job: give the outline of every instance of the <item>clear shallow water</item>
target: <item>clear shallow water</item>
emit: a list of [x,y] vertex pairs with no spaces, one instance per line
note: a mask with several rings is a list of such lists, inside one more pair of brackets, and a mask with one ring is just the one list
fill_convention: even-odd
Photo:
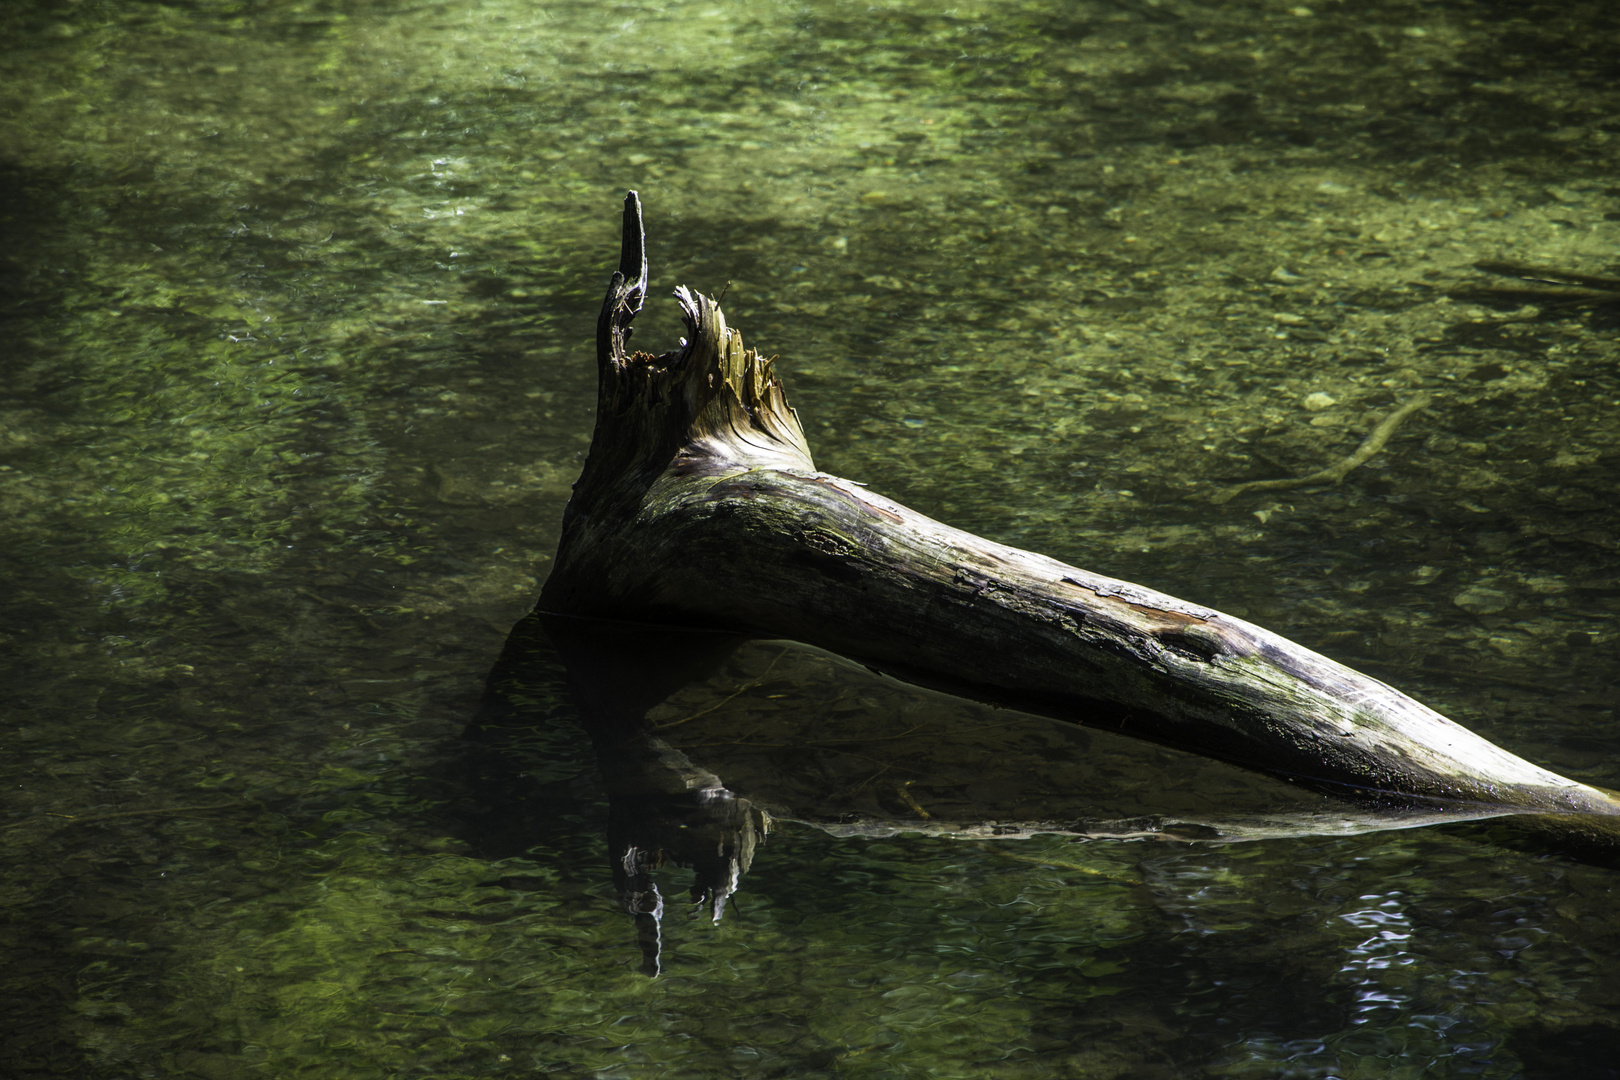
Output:
[[[1613,877],[1491,825],[1225,846],[839,837],[786,821],[763,844],[721,926],[669,912],[665,975],[648,981],[606,869],[610,811],[556,659],[537,658],[526,737],[472,747],[458,737],[509,629],[531,604],[591,427],[591,334],[627,186],[647,204],[655,289],[724,287],[729,319],[779,362],[820,464],[961,526],[1239,613],[1392,682],[1530,758],[1587,781],[1615,785],[1617,348],[1612,307],[1520,312],[1446,297],[1485,258],[1616,272],[1615,16],[1602,5],[987,4],[940,13],[920,6],[112,3],[6,5],[0,201],[8,235],[0,453],[5,805],[6,1070],[12,1075],[866,1075],[1603,1076],[1615,1057]],[[1337,488],[1207,502],[1231,482],[1310,472],[1351,450],[1375,419],[1420,388],[1437,394],[1382,455]],[[811,743],[828,683],[801,679],[782,700]],[[673,340],[669,306],[643,317],[642,340]]]

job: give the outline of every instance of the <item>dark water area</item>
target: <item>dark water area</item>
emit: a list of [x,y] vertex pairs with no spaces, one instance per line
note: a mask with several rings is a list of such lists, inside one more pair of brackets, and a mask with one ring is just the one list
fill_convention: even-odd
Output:
[[[1620,788],[1620,315],[1613,297],[1476,268],[1482,262],[1620,278],[1620,9],[1606,2],[1127,2],[559,4],[348,0],[15,0],[0,7],[0,845],[0,1074],[10,1077],[1419,1077],[1620,1076],[1620,876],[1495,820],[1366,832],[1313,796],[1199,759],[914,689],[789,643],[739,643],[668,684],[642,757],[609,755],[577,668],[544,634],[521,639],[522,670],[486,701],[483,683],[538,593],[593,426],[595,312],[618,253],[618,200],[634,187],[646,206],[654,287],[636,344],[673,345],[676,283],[725,296],[727,319],[777,363],[820,466],[971,531],[1241,615],[1388,682],[1519,754],[1583,782]],[[664,898],[656,979],[646,976],[648,919],[626,915],[610,856],[635,830],[722,826],[625,793],[708,775],[752,801],[723,822],[739,864],[643,867]],[[1214,497],[1240,483],[1312,473],[1350,454],[1378,421],[1420,392],[1433,399],[1341,485]],[[1211,829],[987,832],[970,824],[1169,818]]]

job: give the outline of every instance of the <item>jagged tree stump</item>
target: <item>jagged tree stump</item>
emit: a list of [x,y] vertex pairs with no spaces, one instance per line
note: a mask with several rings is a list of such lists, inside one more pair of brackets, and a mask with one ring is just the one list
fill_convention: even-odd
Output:
[[[621,257],[598,322],[598,409],[592,446],[565,516],[561,542],[538,608],[549,613],[719,629],[804,641],[920,682],[1050,716],[1117,730],[1342,793],[1492,805],[1534,813],[1612,815],[1620,813],[1618,797],[1547,771],[1483,739],[1389,686],[1241,619],[954,529],[816,468],[803,432],[769,360],[745,346],[715,301],[681,287],[676,292],[688,331],[680,349],[658,355],[625,350],[649,280],[639,201],[633,191],[625,200]],[[1587,819],[1575,831],[1609,834],[1611,823]]]

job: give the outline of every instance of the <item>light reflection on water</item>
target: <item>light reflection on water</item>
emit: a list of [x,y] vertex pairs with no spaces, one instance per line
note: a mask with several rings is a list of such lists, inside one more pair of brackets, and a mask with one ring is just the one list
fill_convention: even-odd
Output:
[[1389,1012],[1399,1013],[1411,1001],[1398,990],[1384,988],[1378,973],[1394,968],[1410,966],[1418,960],[1405,949],[1412,936],[1410,922],[1402,911],[1400,895],[1396,893],[1385,897],[1369,895],[1358,898],[1376,905],[1341,915],[1344,921],[1372,935],[1348,951],[1349,959],[1340,972],[1351,981],[1356,993],[1350,1022],[1353,1026],[1390,1018]]
[[[841,836],[785,819],[760,848],[720,924],[668,904],[663,976],[649,982],[609,869],[611,806],[556,656],[541,651],[498,747],[458,740],[508,629],[530,606],[591,426],[590,338],[625,187],[644,193],[658,295],[679,281],[726,296],[729,319],[780,363],[820,464],[961,526],[1242,614],[1366,669],[1559,772],[1615,785],[1617,351],[1612,307],[1517,311],[1444,295],[1486,257],[1604,272],[1618,263],[1612,13],[1605,6],[1106,4],[926,6],[422,4],[205,2],[5,5],[0,193],[11,241],[0,435],[6,778],[7,1075],[305,1075],[1602,1076],[1614,1058],[1612,872],[1550,853],[1506,823],[1215,845]],[[1079,777],[1130,795],[1134,770],[1080,735],[1018,726],[1023,753],[1048,755],[1048,787],[945,769],[892,782],[825,735],[942,707],[820,668],[736,701],[805,743],[726,759],[749,775],[843,784],[855,811],[904,821],[909,806],[1053,806]],[[1419,389],[1438,395],[1382,456],[1335,488],[1212,507],[1205,496],[1235,481],[1307,473],[1348,452],[1374,420]],[[1219,769],[1171,761],[1153,775],[1157,810],[1230,809],[1249,790]],[[673,315],[650,309],[644,339],[672,340]],[[662,889],[681,898],[686,872],[664,867]]]

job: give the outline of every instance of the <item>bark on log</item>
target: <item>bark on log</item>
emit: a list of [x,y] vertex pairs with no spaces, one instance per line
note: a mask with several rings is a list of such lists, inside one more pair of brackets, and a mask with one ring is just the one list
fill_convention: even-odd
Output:
[[[1620,797],[1540,769],[1376,680],[1231,615],[956,530],[815,467],[798,419],[769,360],[746,348],[713,299],[677,288],[687,332],[681,348],[659,355],[625,350],[649,280],[639,201],[633,191],[625,198],[622,253],[598,322],[599,409],[589,455],[566,512],[560,546],[538,607],[542,612],[719,629],[803,641],[929,685],[1084,724],[1105,727],[1340,792],[1511,807],[1527,813],[1620,815]],[[1610,835],[1612,822],[1587,819],[1578,831]]]

